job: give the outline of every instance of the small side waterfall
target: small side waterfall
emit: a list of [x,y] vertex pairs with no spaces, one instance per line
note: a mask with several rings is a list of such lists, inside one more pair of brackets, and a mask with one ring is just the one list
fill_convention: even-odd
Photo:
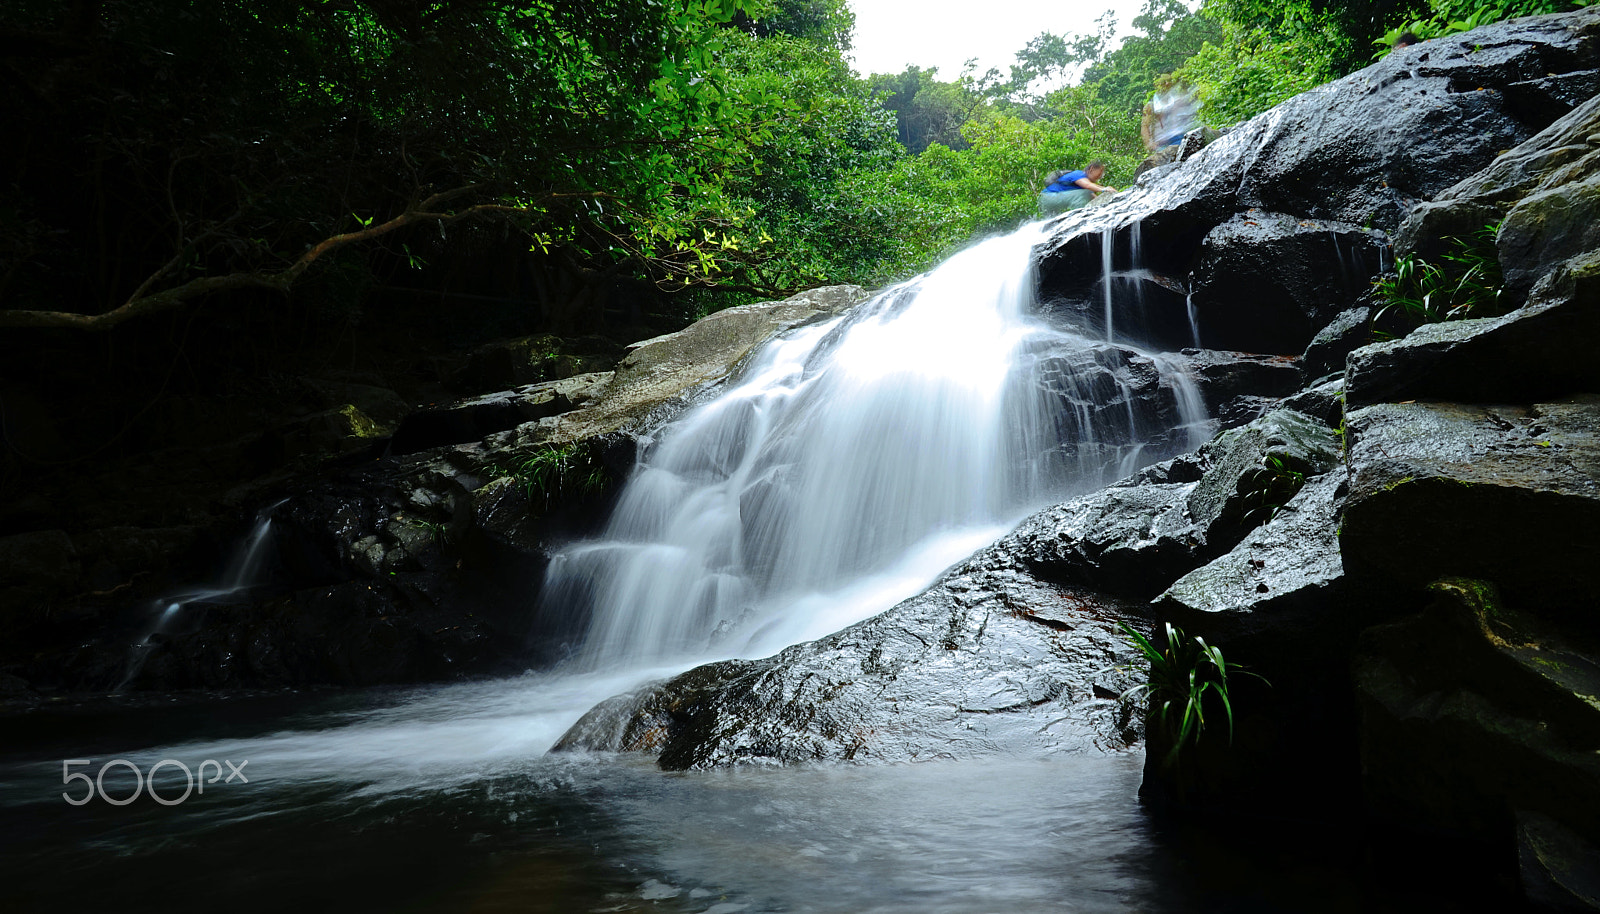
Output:
[[1114,228],[1106,227],[1101,230],[1100,246],[1102,262],[1102,277],[1104,305],[1104,318],[1105,340],[1109,343],[1115,340],[1114,325],[1113,262],[1115,235]]
[[[541,596],[541,613],[587,616],[588,634],[574,652],[581,668],[639,666],[709,656],[758,656],[838,630],[916,593],[949,566],[997,537],[1032,509],[1097,486],[1200,442],[1207,418],[1194,387],[1177,362],[1067,330],[1048,327],[1034,316],[1033,250],[1045,231],[1037,224],[969,248],[926,276],[887,291],[844,317],[800,329],[765,346],[722,394],[665,427],[642,455],[601,538],[567,548],[552,561]],[[1107,337],[1113,303],[1107,283]]]
[[231,597],[249,590],[258,584],[271,551],[272,512],[285,502],[280,501],[258,512],[251,533],[236,549],[223,574],[221,582],[215,586],[176,593],[155,601],[152,607],[150,623],[132,643],[126,674],[112,691],[122,691],[133,681],[143,667],[159,637],[169,633],[188,606],[201,603],[227,603]]

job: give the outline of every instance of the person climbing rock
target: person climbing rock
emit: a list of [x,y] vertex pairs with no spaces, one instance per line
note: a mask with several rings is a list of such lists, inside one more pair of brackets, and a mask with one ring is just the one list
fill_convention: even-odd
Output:
[[1105,173],[1106,167],[1102,161],[1094,160],[1083,170],[1065,172],[1054,177],[1039,195],[1039,209],[1046,217],[1087,205],[1100,192],[1116,192],[1116,188],[1098,183]]

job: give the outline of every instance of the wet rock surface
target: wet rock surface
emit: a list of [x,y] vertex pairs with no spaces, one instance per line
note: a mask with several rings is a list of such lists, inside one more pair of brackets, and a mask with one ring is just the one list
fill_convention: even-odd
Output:
[[[1205,305],[1207,327],[1233,328],[1202,344],[1299,355],[1330,317],[1360,304],[1383,234],[1395,233],[1412,208],[1474,177],[1501,153],[1531,139],[1567,108],[1573,91],[1558,78],[1600,68],[1600,14],[1592,11],[1506,22],[1395,52],[1363,70],[1297,97],[1229,131],[1184,162],[1152,174],[1110,204],[1065,215],[1041,265],[1041,285],[1047,296],[1078,297],[1102,274],[1103,246],[1111,244],[1113,270],[1144,268],[1183,280]],[[1233,243],[1259,231],[1295,258],[1252,266],[1260,247]],[[1251,292],[1264,283],[1280,304],[1258,328],[1262,301],[1257,294],[1234,295],[1234,282]],[[1205,296],[1207,282],[1218,294]]]
[[[1200,344],[1206,348],[1297,355],[1307,349],[1307,341],[1368,290],[1369,278],[1379,271],[1385,237],[1350,224],[1251,210],[1236,216],[1205,234],[1191,280],[1192,302],[1202,327]],[[1237,307],[1242,300],[1250,303],[1248,310]]]
[[[1402,587],[1419,588],[1440,577],[1463,576],[1493,580],[1514,605],[1570,611],[1592,602],[1595,572],[1592,559],[1600,550],[1600,398],[1589,396],[1519,408],[1438,403],[1384,404],[1354,411],[1350,416],[1352,475],[1341,540],[1347,563]],[[1573,621],[1600,632],[1584,610]]]
[[1600,713],[1593,696],[1600,692],[1600,669],[1593,650],[1505,604],[1490,583],[1468,579],[1446,579],[1432,586],[1433,599],[1420,613],[1372,629],[1363,636],[1353,669],[1363,717],[1362,758],[1368,802],[1375,815],[1390,823],[1425,823],[1444,832],[1501,844],[1513,836],[1521,847],[1519,864],[1529,896],[1558,910],[1580,910],[1594,873],[1593,840],[1600,831]]
[[789,648],[766,660],[716,663],[598,706],[563,737],[556,750],[636,751],[655,755],[662,767],[673,770],[822,761],[891,762],[1059,752],[1110,752],[1124,749],[1140,736],[1139,720],[1117,697],[1133,683],[1131,649],[1115,625],[1130,611],[1112,599],[1050,586],[1015,566],[1003,543],[958,566],[933,588],[885,613],[826,638]]
[[1115,750],[1137,738],[1131,708],[1117,699],[1133,682],[1133,648],[1117,622],[1149,626],[1149,600],[1266,515],[1247,516],[1233,504],[1271,457],[1305,466],[1327,466],[1329,429],[1311,419],[1278,411],[1189,455],[1150,468],[1122,483],[1039,513],[915,598],[833,636],[790,648],[769,659],[712,664],[601,705],[564,736],[560,748],[654,753],[664,768],[690,768],[828,760],[897,761],[987,754]]

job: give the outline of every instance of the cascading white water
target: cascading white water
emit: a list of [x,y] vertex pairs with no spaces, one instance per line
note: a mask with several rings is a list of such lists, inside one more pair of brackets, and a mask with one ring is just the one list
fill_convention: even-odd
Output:
[[185,591],[167,596],[155,602],[150,624],[132,644],[126,672],[113,691],[122,691],[133,681],[142,668],[158,635],[166,634],[189,604],[223,601],[256,585],[269,551],[273,512],[285,502],[279,501],[258,512],[255,525],[250,535],[235,551],[218,586]]
[[[551,562],[540,612],[588,614],[588,633],[577,654],[581,665],[593,668],[656,663],[696,656],[759,656],[839,629],[917,592],[948,566],[991,541],[1032,508],[1108,481],[1163,455],[1144,451],[1154,417],[1139,414],[1124,366],[1128,351],[1042,324],[1033,314],[1033,250],[1045,231],[1039,223],[966,249],[920,280],[889,290],[850,315],[801,329],[769,344],[721,395],[668,425],[644,454],[601,538],[569,547]],[[1145,355],[1168,387],[1179,427],[1203,435],[1204,411],[1177,363]],[[1179,450],[1199,441],[1185,431]]]
[[1114,341],[1114,298],[1112,289],[1114,241],[1115,237],[1114,230],[1109,227],[1101,230],[1101,243],[1102,275],[1104,306],[1105,339],[1108,343]]

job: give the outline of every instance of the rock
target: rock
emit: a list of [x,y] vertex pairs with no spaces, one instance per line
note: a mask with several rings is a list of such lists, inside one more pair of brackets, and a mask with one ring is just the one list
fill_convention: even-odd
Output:
[[1087,348],[1065,347],[1032,353],[1032,382],[1043,396],[1044,407],[1053,411],[1060,441],[1071,442],[1043,455],[1041,462],[1050,472],[1079,483],[1108,482],[1127,474],[1130,463],[1163,459],[1188,449],[1190,431],[1184,424],[1183,405],[1189,393],[1177,388],[1189,376],[1181,363],[1163,356],[1154,356],[1129,348],[1106,344]]
[[1117,696],[1132,683],[1130,645],[1114,625],[1128,609],[1098,597],[1044,585],[1014,567],[993,547],[953,570],[936,586],[880,615],[818,641],[794,646],[767,660],[724,662],[701,667],[661,684],[609,701],[589,713],[558,743],[557,750],[593,749],[634,751],[653,755],[669,770],[832,761],[900,762],[946,758],[1121,750],[1139,734]]
[[1525,897],[1539,908],[1556,911],[1600,911],[1600,848],[1564,826],[1555,817],[1535,812],[1517,811],[1517,832],[1519,874]]
[[[470,674],[507,673],[520,668],[516,655],[517,631],[484,610],[486,588],[460,587],[438,576],[413,575],[374,582],[351,581],[300,591],[253,605],[237,606],[196,604],[184,608],[176,631],[159,639],[127,687],[132,689],[249,688],[321,685],[360,686],[442,680]],[[115,668],[97,687],[110,689],[123,672]]]
[[1385,238],[1349,224],[1250,210],[1212,229],[1202,241],[1192,281],[1192,303],[1200,319],[1202,345],[1208,348],[1297,355],[1306,350],[1318,332],[1369,291],[1369,277],[1378,271]]
[[1527,402],[1600,389],[1600,364],[1592,356],[1600,345],[1600,309],[1593,306],[1600,293],[1600,250],[1571,260],[1537,283],[1527,305],[1503,317],[1426,324],[1403,339],[1371,345],[1354,351],[1347,360],[1346,395],[1350,406],[1409,399],[1431,399],[1473,402]]
[[1195,376],[1205,402],[1212,407],[1243,396],[1283,397],[1299,389],[1301,374],[1298,362],[1290,357],[1209,350],[1186,350],[1183,354]]
[[1364,790],[1373,811],[1383,819],[1418,831],[1458,833],[1498,847],[1510,846],[1521,818],[1525,868],[1533,865],[1551,875],[1574,872],[1550,850],[1595,843],[1600,831],[1600,711],[1593,696],[1600,693],[1600,664],[1549,628],[1499,600],[1492,586],[1468,579],[1446,579],[1433,586],[1434,600],[1423,613],[1373,628],[1364,633],[1353,671],[1363,714],[1361,747]]
[[1226,430],[1240,427],[1261,418],[1279,402],[1277,398],[1249,395],[1241,395],[1219,405],[1215,410],[1215,416],[1221,429]]
[[395,432],[387,453],[399,456],[435,448],[478,441],[492,434],[513,429],[520,425],[573,410],[596,401],[613,379],[611,371],[580,375],[466,399],[443,406],[420,409],[406,417]]
[[80,587],[81,565],[78,554],[69,535],[63,530],[46,530],[0,537],[0,603],[9,612],[45,603],[73,592]]
[[[1039,513],[1022,523],[1006,540],[1008,552],[1044,581],[1085,587],[1131,599],[1149,599],[1164,590],[1172,581],[1230,548],[1247,529],[1266,520],[1269,505],[1256,503],[1269,493],[1287,502],[1299,486],[1294,477],[1325,472],[1337,461],[1338,443],[1328,428],[1301,414],[1279,410],[1239,430],[1223,432],[1193,455],[1152,467],[1116,485]],[[1273,472],[1281,472],[1292,485],[1271,490]]]
[[1512,109],[1525,112],[1521,119],[1528,122],[1554,121],[1600,93],[1600,69],[1590,69],[1541,77],[1507,84],[1503,90]]
[[750,304],[716,312],[680,331],[634,344],[629,354],[620,361],[605,393],[593,404],[546,421],[518,438],[518,444],[541,443],[561,444],[644,425],[656,409],[665,407],[699,387],[727,376],[750,352],[775,335],[805,323],[837,315],[868,299],[868,293],[858,286],[832,286],[810,290],[781,301]]
[[1349,353],[1371,341],[1370,322],[1371,308],[1363,305],[1340,312],[1325,327],[1314,335],[1300,359],[1304,377],[1309,381],[1317,381],[1334,374],[1343,375]]
[[1278,403],[1280,407],[1322,420],[1338,434],[1344,423],[1344,381],[1341,376],[1335,379],[1284,398]]
[[[1497,249],[1503,272],[1506,293],[1515,299],[1526,294],[1540,280],[1575,258],[1590,255],[1600,246],[1600,144],[1590,154],[1519,201],[1507,214],[1497,236]],[[1600,115],[1594,121],[1595,129],[1600,129]]]
[[1338,537],[1337,493],[1343,484],[1342,473],[1330,472],[1310,480],[1263,524],[1250,531],[1231,551],[1184,575],[1155,600],[1155,615],[1222,645],[1270,632],[1290,642],[1323,625],[1326,615],[1337,610],[1344,598],[1343,570]]
[[1227,549],[1245,529],[1265,520],[1265,511],[1274,505],[1270,499],[1281,498],[1280,505],[1299,489],[1295,478],[1323,474],[1339,462],[1340,443],[1327,426],[1313,418],[1290,410],[1277,410],[1241,428],[1225,431],[1201,448],[1201,457],[1209,466],[1187,498],[1187,512],[1209,543]]
[[1148,599],[1176,577],[1203,561],[1204,531],[1186,517],[1185,507],[1195,482],[1114,486],[1036,514],[1023,523],[1007,539],[1015,555],[1041,580],[1086,587],[1132,599]]
[[[1063,217],[1050,241],[1041,246],[1040,287],[1044,300],[1090,302],[1092,287],[1104,273],[1103,249],[1111,244],[1114,271],[1140,269],[1171,278],[1194,274],[1192,304],[1203,316],[1203,346],[1298,354],[1331,318],[1358,303],[1379,263],[1380,233],[1393,233],[1411,209],[1475,175],[1502,154],[1551,124],[1540,105],[1530,103],[1541,91],[1539,81],[1600,68],[1600,12],[1590,11],[1502,22],[1385,59],[1352,75],[1301,95],[1229,131],[1181,164],[1161,167],[1104,206],[1086,208]],[[1326,268],[1309,276],[1299,265],[1309,257]],[[1549,83],[1551,98],[1570,94],[1570,87]],[[1469,220],[1473,230],[1489,221],[1480,213]],[[1131,308],[1131,295],[1113,309]]]
[[[1435,262],[1448,250],[1447,237],[1467,237],[1491,223],[1499,222],[1524,200],[1594,174],[1597,146],[1590,139],[1600,128],[1600,98],[1591,98],[1535,135],[1495,158],[1482,169],[1439,193],[1433,200],[1419,204],[1406,218],[1395,234],[1395,247],[1400,254],[1413,253]],[[1524,244],[1501,250],[1501,261],[1512,261],[1511,276],[1531,278],[1541,274],[1532,264],[1517,264],[1517,254]],[[1571,250],[1545,260],[1551,264],[1571,256]],[[1514,281],[1512,285],[1526,292],[1528,281]]]
[[609,374],[626,350],[614,341],[601,337],[563,338],[550,333],[491,343],[472,350],[465,365],[451,378],[456,387],[474,391],[502,391],[587,374]]
[[1529,407],[1416,403],[1375,405],[1349,413],[1350,461],[1353,472],[1341,539],[1347,570],[1388,588],[1417,592],[1432,581],[1451,576],[1482,578],[1496,583],[1510,603],[1600,634],[1600,620],[1591,613],[1595,584],[1593,560],[1600,548],[1600,396],[1588,395]]

